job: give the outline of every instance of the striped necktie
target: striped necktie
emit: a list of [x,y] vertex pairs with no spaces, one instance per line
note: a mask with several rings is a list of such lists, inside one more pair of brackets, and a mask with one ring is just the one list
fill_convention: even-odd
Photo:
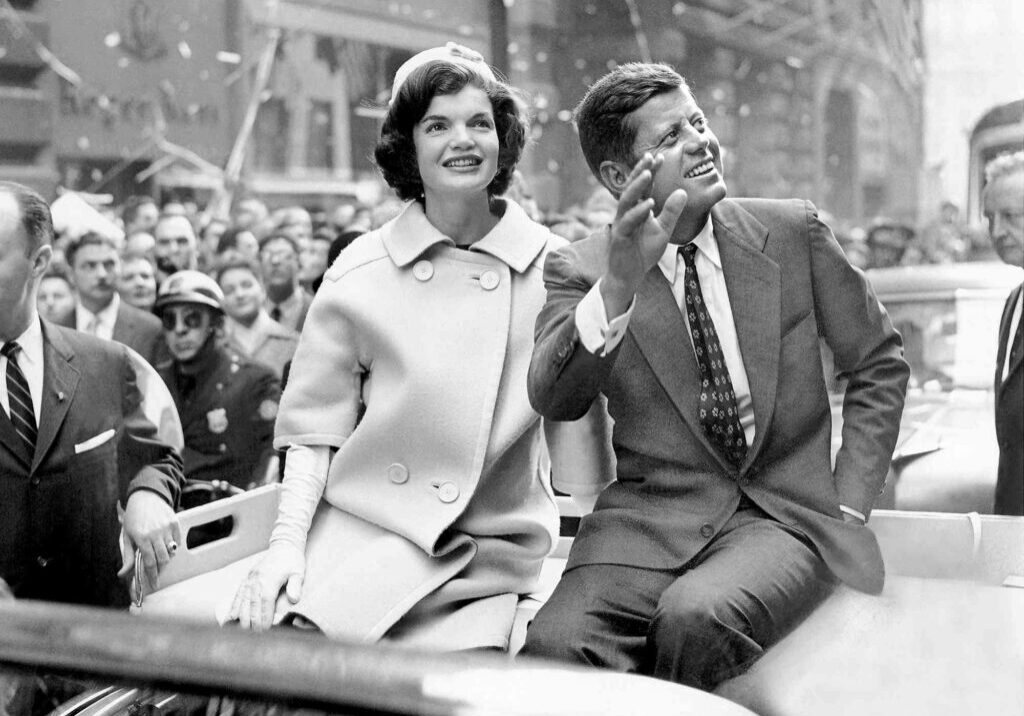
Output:
[[6,381],[11,420],[16,430],[26,445],[30,454],[34,454],[37,435],[37,430],[30,390],[26,379],[16,360],[16,354],[22,349],[17,342],[11,341],[4,344],[0,352],[7,360]]

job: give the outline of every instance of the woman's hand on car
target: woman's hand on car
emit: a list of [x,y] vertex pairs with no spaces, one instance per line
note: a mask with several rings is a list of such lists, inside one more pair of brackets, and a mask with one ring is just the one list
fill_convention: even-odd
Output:
[[300,600],[305,570],[305,557],[302,550],[290,544],[274,541],[260,561],[250,572],[237,591],[228,615],[229,620],[237,619],[241,627],[258,631],[268,630],[273,623],[276,604],[280,592],[283,588],[290,603],[295,604]]

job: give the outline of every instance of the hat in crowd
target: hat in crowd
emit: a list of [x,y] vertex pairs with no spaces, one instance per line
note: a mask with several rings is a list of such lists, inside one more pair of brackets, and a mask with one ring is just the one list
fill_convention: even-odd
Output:
[[433,61],[442,61],[460,65],[474,72],[486,80],[493,82],[497,81],[492,69],[485,61],[483,56],[474,50],[454,42],[449,42],[443,47],[437,47],[422,51],[415,55],[400,66],[395,75],[391,97],[389,104],[394,102],[401,87],[415,70]]
[[206,274],[195,270],[181,270],[169,276],[160,286],[154,306],[155,312],[159,314],[165,306],[185,303],[203,305],[223,313],[224,294],[215,280]]

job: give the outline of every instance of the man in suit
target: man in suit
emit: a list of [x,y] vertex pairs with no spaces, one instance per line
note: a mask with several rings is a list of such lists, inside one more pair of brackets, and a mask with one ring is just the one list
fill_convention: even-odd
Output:
[[[1000,325],[995,376],[995,411],[996,431],[999,450],[999,461],[994,510],[998,514],[1024,516],[1024,367],[1024,336],[1021,317],[1023,284],[1013,290],[1006,301]],[[1024,151],[998,157],[986,165],[986,183],[984,191],[984,210],[992,243],[1002,261],[1013,266],[1024,267]]]
[[124,504],[123,529],[141,556],[150,586],[176,549],[181,534],[173,511],[183,482],[181,462],[174,449],[156,439],[156,427],[145,418],[128,348],[40,320],[36,308],[37,289],[52,255],[53,222],[45,200],[28,188],[12,182],[0,182],[0,461],[0,579],[6,581],[16,597],[109,606],[126,606],[129,592],[116,576],[120,566],[118,503]]
[[[727,200],[718,142],[683,78],[666,65],[632,63],[618,67],[591,87],[576,112],[581,145],[591,169],[619,201],[612,226],[548,256],[544,273],[549,295],[538,319],[528,387],[532,404],[546,419],[578,419],[602,393],[612,419],[618,478],[601,492],[591,513],[583,518],[561,581],[530,627],[524,653],[655,676],[706,689],[742,671],[828,595],[836,578],[867,593],[883,589],[883,564],[875,537],[864,525],[885,477],[897,434],[909,372],[898,335],[859,271],[850,266],[835,239],[807,201]],[[836,367],[850,380],[844,404],[843,441],[833,469],[830,463],[830,410],[819,352],[819,337],[834,350]]]
[[300,334],[312,301],[312,296],[304,290],[299,283],[299,245],[293,237],[282,234],[271,234],[260,243],[260,258],[266,296],[265,307],[269,316],[283,326]]
[[122,265],[113,241],[106,237],[91,232],[82,235],[67,247],[65,254],[77,292],[76,310],[67,325],[84,332],[129,346],[153,365],[167,357],[167,352],[158,318],[123,301],[116,290]]

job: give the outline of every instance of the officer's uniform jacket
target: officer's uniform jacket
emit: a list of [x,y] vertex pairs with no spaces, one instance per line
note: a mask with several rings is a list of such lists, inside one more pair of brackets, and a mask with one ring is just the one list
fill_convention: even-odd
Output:
[[269,367],[248,360],[218,346],[205,359],[205,364],[197,374],[194,388],[187,387],[184,380],[177,374],[173,360],[158,365],[158,371],[168,387],[178,410],[184,436],[183,454],[186,478],[200,480],[225,480],[243,489],[264,478],[256,472],[273,453],[272,443],[273,427],[277,413],[280,391],[279,379]]

